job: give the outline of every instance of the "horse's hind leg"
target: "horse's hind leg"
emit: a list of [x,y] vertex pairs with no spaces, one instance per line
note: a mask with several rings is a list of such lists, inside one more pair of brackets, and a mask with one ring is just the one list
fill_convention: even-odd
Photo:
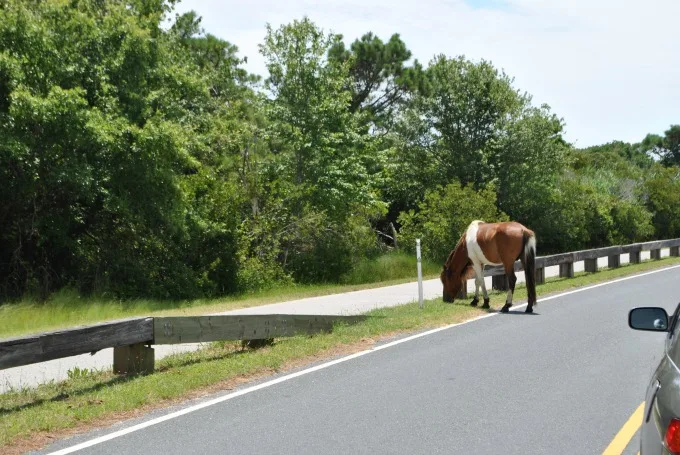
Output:
[[508,292],[506,300],[506,303],[501,310],[501,312],[508,312],[509,308],[512,306],[512,302],[515,286],[517,279],[513,268],[508,271],[506,269],[506,274],[508,281]]

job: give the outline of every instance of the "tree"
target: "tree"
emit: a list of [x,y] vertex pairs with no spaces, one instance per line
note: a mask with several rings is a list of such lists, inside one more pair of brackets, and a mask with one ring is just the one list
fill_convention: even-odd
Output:
[[519,94],[511,85],[512,80],[485,61],[475,64],[462,57],[451,60],[440,55],[427,70],[430,90],[425,94],[419,94],[403,113],[391,139],[390,159],[386,169],[385,193],[392,203],[390,215],[415,208],[426,192],[437,186],[454,181],[480,189],[491,183],[498,191],[498,206],[501,211],[533,227],[540,225],[539,219],[549,206],[556,177],[565,167],[565,153],[569,147],[562,138],[563,124],[545,105],[538,108],[533,107],[529,96]]
[[249,73],[240,66],[247,59],[238,57],[238,47],[211,34],[206,34],[200,25],[202,19],[193,10],[177,17],[170,30],[176,34],[180,42],[189,53],[200,70],[210,72],[211,93],[212,97],[237,98],[245,95],[250,85],[259,81],[259,77]]
[[650,167],[654,161],[648,152],[653,149],[656,142],[658,141],[649,134],[646,139],[641,143],[632,144],[620,141],[613,141],[609,143],[601,145],[593,146],[583,149],[574,151],[574,156],[577,160],[581,161],[583,166],[587,166],[591,164],[598,166],[607,165],[623,166],[628,168],[632,165],[645,169]]
[[376,157],[371,154],[371,144],[360,134],[359,115],[350,111],[351,93],[345,89],[349,76],[347,63],[328,62],[326,58],[329,48],[340,41],[337,35],[326,35],[306,17],[273,31],[268,24],[266,39],[260,50],[266,59],[270,77],[265,83],[272,99],[268,107],[268,117],[272,124],[272,133],[281,146],[275,153],[280,153],[281,179],[291,186],[287,189],[296,202],[298,215],[305,203],[326,211],[332,217],[344,217],[357,204],[372,204],[377,202],[372,187],[372,177],[369,171],[375,164]]
[[655,134],[648,134],[643,141],[642,145],[646,151],[648,151],[659,158],[662,164],[669,166],[676,166],[680,165],[680,125],[672,125],[665,132],[663,137]]
[[566,153],[569,148],[562,137],[563,125],[561,120],[551,113],[546,105],[539,108],[527,106],[522,112],[505,123],[503,132],[489,146],[489,163],[493,165],[494,175],[498,185],[498,207],[512,218],[528,225],[541,234],[541,219],[548,210],[551,200],[550,194],[554,191],[557,178],[564,171],[566,164]]
[[393,34],[386,43],[369,31],[359,39],[355,40],[348,50],[342,41],[337,41],[328,51],[329,60],[341,63],[349,63],[352,96],[350,106],[351,112],[366,111],[374,124],[380,128],[388,129],[396,112],[407,100],[409,94],[419,90],[423,90],[425,81],[423,68],[416,59],[412,66],[405,65],[412,55],[398,34]]
[[74,285],[84,292],[105,291],[124,296],[181,297],[233,290],[237,268],[234,251],[240,196],[237,192],[226,197],[222,189],[208,183],[214,175],[215,155],[206,152],[212,122],[223,108],[211,95],[207,75],[191,60],[175,35],[164,32],[160,24],[170,7],[170,2],[106,2],[86,0],[75,2],[23,2],[8,0],[9,8],[0,8],[0,70],[4,82],[0,86],[0,171],[2,180],[0,217],[7,228],[0,235],[0,257],[0,279],[4,296],[36,291],[44,295],[61,286]]
[[427,132],[420,144],[427,148],[436,168],[436,174],[430,178],[438,184],[445,184],[455,179],[478,188],[494,180],[495,169],[490,154],[489,144],[499,137],[506,120],[517,113],[527,101],[511,87],[511,80],[504,74],[499,72],[488,62],[473,63],[462,57],[452,59],[439,55],[427,69],[429,91],[427,96],[418,96],[413,102],[415,113],[406,117],[424,123],[414,130]]

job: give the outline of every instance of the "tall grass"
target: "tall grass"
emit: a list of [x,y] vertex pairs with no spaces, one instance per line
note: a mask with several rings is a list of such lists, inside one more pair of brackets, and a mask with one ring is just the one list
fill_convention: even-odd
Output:
[[[416,278],[415,272],[417,265],[415,256],[409,255],[402,252],[392,252],[392,253],[380,256],[374,259],[363,259],[358,264],[351,272],[341,277],[341,283],[348,284],[360,284],[386,281],[410,277]],[[441,266],[432,262],[422,259],[423,277],[432,277],[438,275]]]

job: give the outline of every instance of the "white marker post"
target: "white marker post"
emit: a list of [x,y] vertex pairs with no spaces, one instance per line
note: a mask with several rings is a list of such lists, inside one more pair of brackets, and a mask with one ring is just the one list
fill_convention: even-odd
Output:
[[417,266],[418,284],[419,306],[422,309],[424,305],[423,296],[422,273],[421,254],[420,239],[416,239]]

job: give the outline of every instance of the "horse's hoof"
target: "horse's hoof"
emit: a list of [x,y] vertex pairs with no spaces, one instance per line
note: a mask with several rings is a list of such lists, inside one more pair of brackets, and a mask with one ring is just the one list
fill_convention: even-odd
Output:
[[512,305],[513,304],[508,304],[506,303],[502,308],[500,311],[502,313],[507,313]]
[[481,308],[485,309],[489,309],[490,307],[490,301],[487,297],[487,299],[484,299],[484,302],[482,307]]
[[533,313],[533,308],[529,307],[527,307],[525,311],[525,313]]
[[478,304],[478,300],[479,299],[475,298],[471,301],[470,305],[474,307],[476,307]]

